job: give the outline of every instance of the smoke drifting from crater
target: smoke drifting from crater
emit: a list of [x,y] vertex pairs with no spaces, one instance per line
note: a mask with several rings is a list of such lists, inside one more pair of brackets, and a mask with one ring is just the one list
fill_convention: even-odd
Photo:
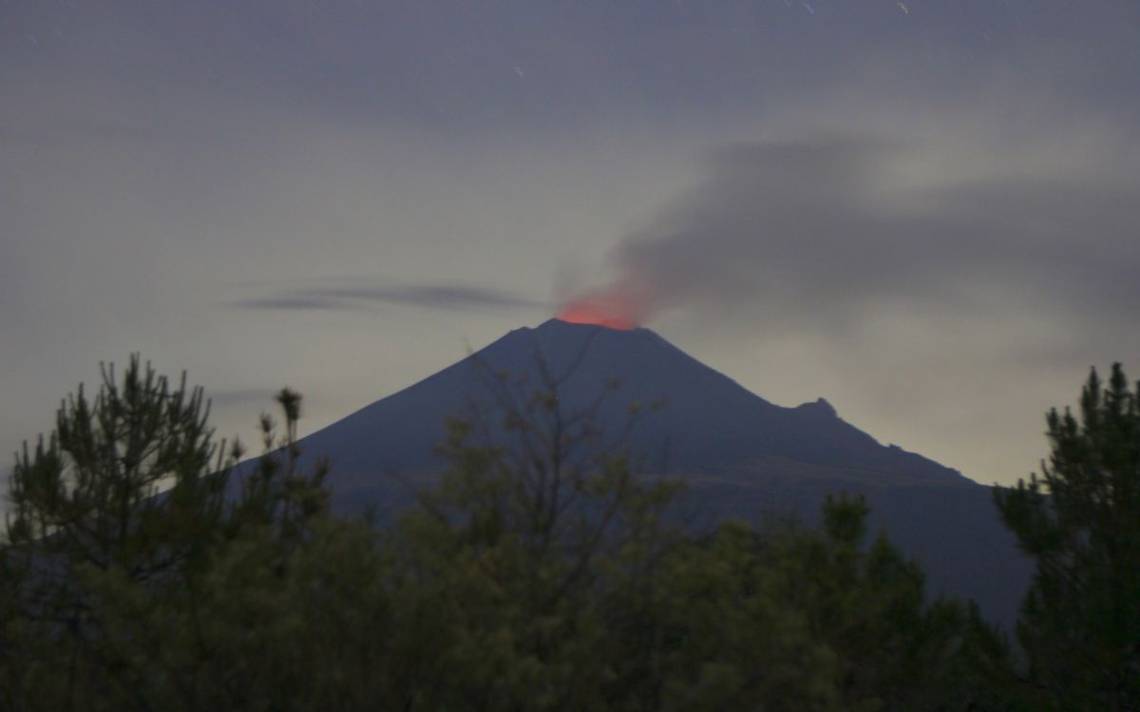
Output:
[[[891,305],[958,313],[1038,307],[1056,318],[1079,318],[1090,309],[1120,313],[1123,305],[1140,301],[1140,284],[1126,273],[1140,262],[1140,247],[1128,209],[1140,200],[1140,174],[1127,170],[1136,153],[1120,145],[1035,147],[1029,142],[1003,155],[984,142],[888,142],[864,135],[811,134],[790,140],[727,145],[711,155],[706,176],[692,190],[668,204],[649,225],[626,238],[609,257],[616,280],[567,302],[566,312],[590,306],[597,317],[644,324],[670,309],[743,314],[768,328],[837,331]],[[1088,249],[1088,238],[1095,236],[1097,250]],[[1117,150],[1117,160],[1104,160]]]

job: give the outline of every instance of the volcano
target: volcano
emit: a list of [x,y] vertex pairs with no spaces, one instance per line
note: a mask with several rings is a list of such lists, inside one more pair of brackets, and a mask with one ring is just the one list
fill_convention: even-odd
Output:
[[445,466],[435,448],[444,439],[446,418],[494,411],[496,391],[507,384],[518,393],[556,379],[560,405],[570,412],[590,408],[600,428],[620,428],[634,409],[644,411],[625,437],[625,446],[639,455],[647,474],[682,478],[688,486],[680,507],[698,522],[732,518],[754,521],[787,514],[814,523],[825,495],[842,491],[865,495],[870,505],[872,531],[883,529],[900,548],[923,563],[932,592],[973,598],[993,621],[1012,623],[1032,569],[1000,522],[989,490],[956,471],[898,446],[885,446],[847,422],[823,398],[795,407],[776,406],[686,354],[650,330],[623,324],[617,328],[552,319],[537,327],[516,329],[457,363],[401,391],[377,401],[300,441],[305,456],[328,456],[333,468],[328,480],[335,512],[350,515],[368,510],[388,519],[412,501],[415,488],[431,484]]

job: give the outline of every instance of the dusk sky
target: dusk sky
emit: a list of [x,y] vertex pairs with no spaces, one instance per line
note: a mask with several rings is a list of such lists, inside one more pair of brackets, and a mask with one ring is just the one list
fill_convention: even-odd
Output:
[[1026,477],[1045,453],[1043,412],[1073,401],[1089,367],[1119,361],[1140,377],[1140,4],[1133,0],[875,0],[396,2],[0,0],[0,453],[49,428],[59,398],[98,375],[99,361],[123,362],[136,350],[167,374],[184,370],[213,397],[217,430],[251,440],[257,416],[283,384],[305,394],[307,433],[420,379],[517,327],[538,325],[579,294],[632,291],[644,325],[763,397],[785,406],[826,397],[845,419],[880,439],[929,456],[985,484]]

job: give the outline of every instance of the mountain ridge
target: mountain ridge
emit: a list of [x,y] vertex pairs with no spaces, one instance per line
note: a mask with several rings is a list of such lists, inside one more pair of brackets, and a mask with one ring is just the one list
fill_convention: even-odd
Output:
[[[774,405],[645,328],[623,330],[551,320],[537,326],[517,328],[448,367],[360,409],[300,440],[305,457],[324,456],[331,460],[330,486],[334,511],[347,515],[372,510],[388,521],[412,501],[415,489],[433,484],[446,465],[436,449],[446,436],[445,419],[455,416],[485,419],[490,431],[498,427],[494,419],[496,388],[528,395],[556,383],[560,405],[572,413],[601,404],[595,416],[600,428],[615,433],[628,420],[631,406],[640,404],[644,417],[629,433],[629,450],[642,455],[663,454],[659,460],[646,459],[645,474],[673,476],[689,483],[683,505],[710,524],[729,517],[754,521],[775,513],[788,513],[812,523],[825,496],[841,490],[865,496],[871,508],[871,527],[886,531],[897,544],[927,567],[933,592],[974,597],[992,619],[1012,623],[1031,570],[993,508],[990,489],[933,460],[895,445],[884,445],[842,418],[825,398],[790,407]],[[662,400],[662,408],[645,407]]]
[[[533,375],[535,354],[540,354],[569,391],[594,393],[600,385],[616,379],[622,382],[619,398],[642,404],[665,400],[662,420],[636,444],[650,449],[667,436],[681,445],[677,467],[722,467],[754,455],[785,455],[802,461],[885,469],[893,474],[908,470],[913,476],[945,477],[947,481],[969,481],[959,472],[897,446],[886,446],[840,417],[825,399],[790,407],[775,405],[681,350],[649,329],[617,330],[599,326],[574,324],[551,319],[537,327],[514,329],[482,349],[428,377],[372,403],[306,437],[307,446],[331,447],[344,439],[339,430],[381,437],[382,430],[405,431],[409,419],[422,415],[432,420],[420,424],[440,440],[443,417],[460,414],[466,404],[453,394],[469,395],[486,388],[479,383],[479,369]],[[419,447],[420,458],[411,452],[394,453],[388,462],[378,456],[372,464],[382,469],[431,468],[431,444],[408,432]],[[356,467],[366,463],[354,456],[346,464]],[[828,437],[826,448],[820,446],[820,430]],[[402,412],[398,423],[389,413]],[[393,447],[409,441],[402,437]]]

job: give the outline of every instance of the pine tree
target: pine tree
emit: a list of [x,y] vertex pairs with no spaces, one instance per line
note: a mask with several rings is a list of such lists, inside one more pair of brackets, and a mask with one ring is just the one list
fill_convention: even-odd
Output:
[[[12,507],[7,520],[8,541],[16,548],[34,546],[39,554],[63,557],[68,567],[82,565],[101,570],[118,566],[136,580],[154,577],[195,557],[224,513],[225,477],[212,474],[224,470],[223,447],[214,442],[208,419],[209,408],[201,388],[188,389],[184,373],[177,388],[134,355],[118,383],[113,365],[103,365],[101,386],[94,399],[88,399],[82,386],[58,408],[55,430],[46,439],[41,436],[34,449],[25,442],[12,470],[8,495]],[[230,456],[240,456],[240,448],[235,446]]]
[[[205,566],[226,512],[225,446],[214,441],[203,390],[187,387],[185,374],[175,386],[135,355],[119,379],[112,364],[102,366],[102,381],[94,398],[88,398],[82,386],[59,406],[53,433],[17,453],[8,488],[7,542],[0,554],[6,575],[3,588],[5,632],[13,658],[3,662],[3,675],[12,694],[34,708],[73,708],[82,698],[98,709],[92,691],[137,690],[137,672],[126,663],[131,653],[107,644],[104,596],[92,584],[112,576],[128,587],[151,587]],[[229,459],[241,455],[236,445]]]
[[[54,431],[18,452],[9,482],[6,542],[0,548],[0,709],[161,709],[196,708],[204,700],[215,700],[218,707],[234,707],[240,699],[229,694],[229,679],[244,669],[236,663],[224,674],[214,674],[216,661],[239,661],[266,644],[313,608],[291,600],[288,585],[313,552],[357,545],[347,531],[336,531],[298,555],[327,509],[323,462],[303,471],[296,442],[301,396],[285,388],[276,398],[284,414],[284,435],[278,437],[273,417],[261,416],[265,455],[242,471],[240,481],[229,487],[231,466],[242,456],[241,446],[215,442],[203,389],[187,387],[185,375],[174,385],[134,355],[119,378],[113,366],[103,366],[100,388],[92,399],[80,387],[58,410]],[[274,609],[284,612],[272,625],[257,625],[257,612]],[[262,664],[254,678],[267,679]],[[273,676],[277,690],[287,689]]]
[[1027,482],[1020,480],[1015,488],[995,488],[995,499],[1006,525],[1015,532],[1024,551],[1037,560],[1036,576],[1023,604],[1017,633],[1029,661],[1028,682],[1047,703],[1063,709],[1140,709],[1140,383],[1133,392],[1119,363],[1105,385],[1093,368],[1081,395],[1079,418],[1067,408],[1062,415],[1054,408],[1046,415],[1051,456]]

